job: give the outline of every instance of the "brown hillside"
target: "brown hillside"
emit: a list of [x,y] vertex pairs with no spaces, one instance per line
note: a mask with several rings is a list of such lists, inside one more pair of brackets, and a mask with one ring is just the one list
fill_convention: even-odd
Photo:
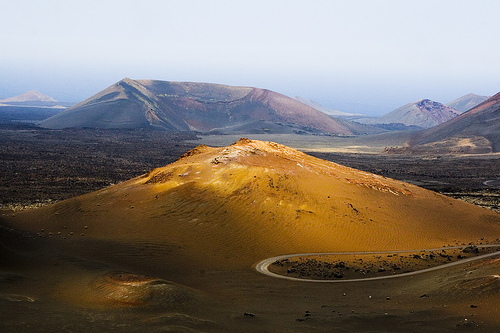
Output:
[[62,112],[39,123],[41,127],[56,129],[67,128],[147,128],[154,127],[172,131],[185,131],[189,130],[188,125],[177,115],[169,109],[162,106],[158,98],[142,85],[133,80],[127,78],[118,82],[93,96]]
[[[8,222],[16,228],[72,239],[112,242],[118,244],[152,249],[149,257],[138,256],[135,265],[150,267],[171,274],[203,269],[245,269],[263,258],[290,253],[353,251],[371,251],[432,248],[450,244],[476,242],[483,238],[487,241],[500,235],[500,215],[426,190],[415,186],[318,159],[279,144],[243,139],[230,146],[219,148],[201,146],[189,152],[176,162],[129,181],[92,193],[39,209],[18,214]],[[115,253],[95,253],[98,258],[120,259]]]
[[[478,248],[483,244],[500,243],[500,215],[411,185],[315,158],[279,144],[242,139],[232,145],[218,149],[200,145],[175,162],[134,179],[91,193],[34,210],[0,214],[0,332],[48,332],[52,331],[93,332],[276,332],[371,332],[375,326],[379,332],[405,331],[413,333],[470,331],[498,332],[500,324],[497,308],[500,298],[498,293],[500,260],[497,253],[471,261],[463,258],[494,251],[499,248]],[[313,276],[337,265],[346,270],[344,277],[334,276],[319,283],[285,280],[260,273],[255,269],[261,261],[279,255],[315,252],[376,251],[383,250],[418,250],[410,253],[389,253],[319,256],[298,272]],[[432,266],[440,269],[404,276],[400,273]],[[462,245],[459,249],[443,249],[448,245]],[[362,277],[357,281],[349,281],[350,276]],[[366,280],[373,275],[384,280]],[[437,248],[426,252],[419,250]]]
[[40,123],[41,127],[52,128],[83,127],[98,128],[158,128],[171,131],[188,131],[230,133],[266,133],[323,132],[339,134],[353,134],[350,130],[325,114],[295,100],[270,90],[245,87],[236,87],[205,83],[173,82],[150,80],[137,80],[125,79],[65,111]]

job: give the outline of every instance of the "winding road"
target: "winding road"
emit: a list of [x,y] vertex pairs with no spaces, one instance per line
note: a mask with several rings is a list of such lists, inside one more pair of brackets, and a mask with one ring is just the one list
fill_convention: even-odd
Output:
[[488,180],[483,182],[483,184],[489,187],[498,188],[500,188],[500,179],[495,179],[491,180]]
[[[416,271],[391,275],[365,278],[349,279],[322,280],[314,279],[305,279],[281,275],[269,271],[269,267],[274,261],[296,257],[330,255],[354,255],[377,254],[410,253],[408,252],[426,252],[442,250],[460,249],[468,246],[456,246],[454,247],[444,247],[432,249],[414,250],[387,251],[375,252],[347,252],[325,253],[311,253],[291,254],[278,256],[265,259],[258,263],[255,268],[258,272],[271,277],[294,281],[322,283],[335,283],[358,282],[381,280],[410,276],[438,270],[490,257],[500,256],[500,251],[497,251],[490,253],[459,260],[454,262]],[[500,244],[491,244],[487,245],[477,245],[478,248],[483,248],[500,247]]]

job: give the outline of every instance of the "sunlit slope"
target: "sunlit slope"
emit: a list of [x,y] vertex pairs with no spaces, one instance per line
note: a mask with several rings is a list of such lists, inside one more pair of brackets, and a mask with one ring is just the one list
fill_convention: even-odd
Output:
[[500,215],[469,204],[434,193],[415,186],[318,159],[279,144],[243,139],[230,146],[219,148],[199,146],[174,163],[154,170],[148,174],[102,190],[39,209],[19,214],[12,220],[16,227],[31,230],[55,237],[63,237],[68,241],[92,240],[107,241],[149,249],[160,265],[183,265],[198,269],[235,268],[247,267],[264,258],[286,253],[357,251],[369,251],[434,248],[450,244],[493,241],[500,236]]

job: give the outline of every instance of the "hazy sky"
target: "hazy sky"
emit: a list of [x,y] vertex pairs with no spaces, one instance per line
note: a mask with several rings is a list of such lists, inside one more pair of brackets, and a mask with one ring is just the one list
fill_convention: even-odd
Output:
[[489,96],[500,91],[500,45],[499,41],[500,23],[500,0],[322,0],[251,0],[247,1],[231,0],[134,0],[0,0],[0,99],[34,89],[63,101],[81,101],[123,78],[183,81],[198,81],[267,88],[293,97],[299,95],[347,112],[362,112],[368,114],[384,114],[404,104],[427,97],[445,103],[470,92]]

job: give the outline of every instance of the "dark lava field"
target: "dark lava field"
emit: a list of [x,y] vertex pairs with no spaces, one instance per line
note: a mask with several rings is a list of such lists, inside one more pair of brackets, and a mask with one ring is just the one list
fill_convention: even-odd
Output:
[[[0,208],[4,210],[34,207],[62,200],[93,191],[143,174],[155,168],[169,164],[197,145],[195,133],[171,133],[166,131],[73,129],[53,130],[40,129],[32,125],[0,125]],[[430,157],[396,155],[312,152],[313,156],[365,171],[408,182],[440,193],[500,212],[500,164],[497,157],[485,155],[454,156],[450,155]]]

